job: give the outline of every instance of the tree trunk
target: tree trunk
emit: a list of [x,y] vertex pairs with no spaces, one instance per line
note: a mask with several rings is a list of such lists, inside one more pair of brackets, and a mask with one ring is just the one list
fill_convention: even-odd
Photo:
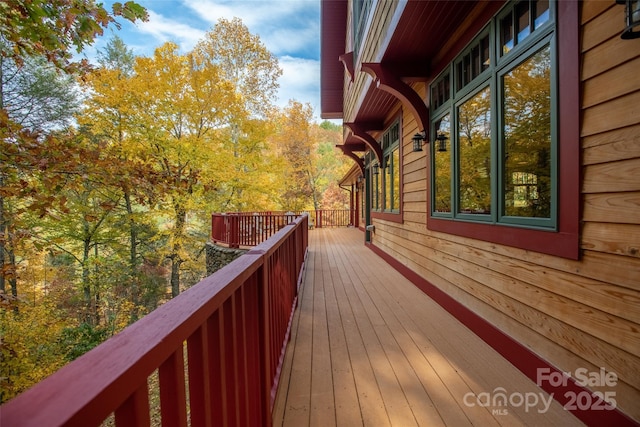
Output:
[[[5,275],[4,271],[5,263],[5,248],[6,244],[5,241],[7,233],[4,216],[4,198],[0,195],[0,292],[5,292]],[[4,184],[4,179],[0,171],[0,189]]]
[[134,321],[138,319],[139,292],[140,294],[139,286],[137,250],[138,239],[137,226],[133,214],[131,199],[129,191],[125,188],[124,195],[126,210],[129,217],[129,231],[130,247],[129,270],[131,285],[131,300],[133,307],[131,314],[131,320]]
[[[91,325],[93,320],[92,311],[92,305],[91,290],[89,280],[89,270],[88,265],[90,249],[90,238],[85,238],[83,242],[82,274],[82,283],[84,302],[85,307],[84,308],[85,312],[83,317],[85,322]],[[88,225],[85,221],[84,227],[85,229],[85,236],[89,234]]]
[[186,211],[179,203],[175,203],[174,208],[176,216],[175,221],[174,240],[172,252],[170,258],[172,262],[171,269],[171,281],[172,297],[176,297],[180,292],[180,267],[183,261],[181,257],[182,248],[181,243],[186,223]]

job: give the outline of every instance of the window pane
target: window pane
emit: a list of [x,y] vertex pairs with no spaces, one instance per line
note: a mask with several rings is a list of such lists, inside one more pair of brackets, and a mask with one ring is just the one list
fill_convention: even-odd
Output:
[[384,172],[384,191],[385,195],[384,202],[384,210],[391,210],[391,174],[392,168],[391,161],[388,155],[385,159],[385,169],[380,172]]
[[478,93],[458,108],[459,174],[459,212],[470,214],[491,214],[491,187],[490,182],[491,160],[491,126],[490,91],[488,87]]
[[439,148],[439,140],[433,141],[434,147],[434,174],[435,178],[434,195],[434,212],[442,212],[451,213],[451,183],[452,175],[451,170],[450,119],[450,115],[448,114],[436,123],[436,135],[443,135],[446,140],[443,146]]
[[393,187],[392,210],[400,210],[400,166],[399,149],[397,148],[393,151],[392,170]]
[[501,50],[503,55],[509,52],[514,46],[514,37],[513,20],[512,15],[510,12],[506,17],[501,20],[501,44],[502,48]]
[[551,110],[550,49],[548,46],[503,77],[504,93],[504,139],[505,143],[504,176],[504,196],[505,214],[511,216],[549,218],[551,213]]
[[536,29],[549,20],[549,0],[538,0],[534,2],[534,14],[535,18],[534,23],[534,29]]
[[480,73],[481,72],[480,63],[480,46],[479,45],[473,47],[470,54],[471,56],[471,77],[473,78],[477,77]]
[[375,183],[375,188],[376,192],[375,199],[375,208],[378,210],[382,209],[382,201],[383,197],[382,186],[382,174],[384,171],[380,168],[379,167],[378,172],[378,173],[374,175]]
[[530,33],[530,22],[529,18],[530,16],[529,5],[528,1],[524,1],[516,6],[517,33],[517,43],[521,43]]
[[432,87],[431,92],[431,96],[432,108],[436,109],[443,105],[450,97],[450,89],[449,74],[446,74],[435,84]]
[[485,36],[480,42],[481,58],[481,71],[483,71],[489,68],[490,64],[490,57],[489,40],[489,36]]

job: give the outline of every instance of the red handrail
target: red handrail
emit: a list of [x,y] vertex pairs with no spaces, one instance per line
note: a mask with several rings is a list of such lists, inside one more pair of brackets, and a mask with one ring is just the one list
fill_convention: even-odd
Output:
[[264,241],[299,215],[308,214],[311,224],[317,228],[328,227],[336,227],[353,225],[353,210],[316,210],[315,211],[287,212],[250,212],[216,213],[212,214],[212,232],[211,237],[214,244],[225,244],[232,248],[255,246]]
[[[193,426],[270,426],[274,398],[303,270],[308,242],[308,216],[300,216],[277,232],[274,236],[97,347],[0,407],[0,426],[96,426],[114,412],[117,427],[149,425],[150,413],[147,380],[158,369],[162,426],[186,426],[188,412]],[[184,347],[186,343],[188,371],[185,378]],[[189,407],[187,411],[187,383]]]

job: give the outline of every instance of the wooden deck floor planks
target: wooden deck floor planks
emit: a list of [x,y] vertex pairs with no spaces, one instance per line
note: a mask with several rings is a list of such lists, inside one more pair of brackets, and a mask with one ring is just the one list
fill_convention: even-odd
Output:
[[390,426],[537,425],[582,425],[555,402],[546,413],[539,414],[537,408],[508,407],[506,414],[491,413],[494,408],[466,405],[463,397],[468,393],[490,393],[502,386],[509,393],[543,393],[539,388],[498,354],[365,246],[362,233],[353,229],[318,229],[310,232],[309,253],[298,308],[294,317],[290,344],[286,354],[274,410],[274,426]]

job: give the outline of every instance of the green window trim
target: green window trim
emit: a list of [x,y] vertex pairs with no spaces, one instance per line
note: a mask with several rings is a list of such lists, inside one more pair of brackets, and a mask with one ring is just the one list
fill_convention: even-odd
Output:
[[555,13],[555,1],[510,2],[488,24],[430,85],[432,104],[430,174],[430,216],[436,218],[552,230],[557,230],[558,197],[557,122],[557,73]]

